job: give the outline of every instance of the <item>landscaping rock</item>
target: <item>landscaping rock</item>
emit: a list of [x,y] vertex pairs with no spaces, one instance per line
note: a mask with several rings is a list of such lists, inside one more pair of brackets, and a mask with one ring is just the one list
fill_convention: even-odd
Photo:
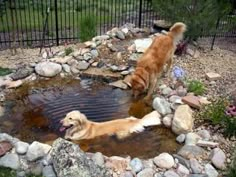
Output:
[[12,145],[10,142],[6,141],[1,141],[0,144],[0,157],[6,154],[7,152],[11,150],[13,146]]
[[207,141],[211,139],[211,136],[208,130],[199,130],[197,133],[202,139]]
[[101,167],[96,164],[90,159],[87,158],[86,154],[82,151],[80,150],[79,146],[71,142],[65,140],[61,138],[58,138],[58,139],[54,141],[51,152],[52,162],[53,160],[53,166],[58,177],[99,177],[97,176],[106,177],[110,177],[111,175],[106,169]]
[[46,144],[41,143],[36,141],[34,141],[28,148],[27,155],[26,153],[27,160],[32,161],[34,161],[43,157],[48,153],[51,148],[52,147]]
[[123,32],[119,30],[118,29],[115,33],[116,37],[122,40],[126,39],[125,38],[125,36]]
[[167,128],[171,127],[173,118],[173,114],[170,114],[166,115],[163,119],[163,123]]
[[20,168],[20,163],[18,155],[14,153],[10,153],[8,154],[7,154],[0,158],[0,166],[7,167],[12,169],[17,170]]
[[20,141],[15,144],[16,151],[17,153],[22,155],[26,153],[28,149],[29,145],[30,144]]
[[203,168],[200,164],[195,158],[191,158],[189,162],[190,162],[190,165],[193,173],[196,174],[201,174],[203,172]]
[[191,95],[187,96],[186,96],[182,98],[182,102],[194,108],[199,109],[200,109],[201,105],[198,97],[194,96],[189,96]]
[[11,77],[14,81],[17,80],[23,79],[27,77],[33,73],[34,69],[30,67],[23,67],[25,68],[21,68],[16,71],[16,72],[11,75]]
[[171,114],[171,110],[170,105],[164,98],[155,97],[157,98],[154,98],[153,103],[153,108],[157,110],[160,114],[164,115],[169,114]]
[[35,68],[36,73],[40,75],[40,76],[47,77],[53,77],[60,73],[62,70],[62,66],[59,64],[51,62],[42,62],[38,64],[37,64]]
[[101,154],[103,153],[97,152],[94,154],[93,153],[92,159],[96,164],[100,166],[104,166],[105,161],[104,160],[104,156]]
[[136,39],[134,42],[136,47],[136,51],[142,53],[144,53],[145,52],[148,47],[149,49],[150,44],[151,46],[152,40],[151,38],[145,38],[143,39]]
[[169,95],[172,91],[173,90],[169,87],[167,87],[163,89],[162,92],[163,95]]
[[124,83],[123,80],[119,80],[111,83],[109,83],[109,85],[117,88],[124,89],[124,90],[128,88],[127,84]]
[[208,175],[204,174],[192,174],[188,175],[188,177],[208,177]]
[[206,73],[206,76],[209,81],[214,81],[219,79],[220,77],[221,79],[221,75],[217,73],[209,72],[210,73]]
[[91,56],[95,58],[98,57],[99,55],[99,54],[97,50],[95,49],[94,49],[89,52],[93,55]]
[[169,169],[173,167],[175,163],[173,157],[167,153],[161,153],[161,154],[153,159],[154,163],[159,167],[162,168]]
[[45,166],[42,171],[43,176],[46,177],[57,177],[54,171],[52,166]]
[[86,61],[88,61],[92,58],[92,54],[90,53],[86,53],[83,55],[83,59]]
[[143,168],[143,166],[142,162],[139,158],[135,158],[131,160],[130,165],[133,171],[136,173],[140,172]]
[[67,64],[62,64],[62,67],[63,69],[66,73],[70,73],[71,71],[70,66]]
[[211,161],[213,165],[217,168],[222,170],[223,169],[225,168],[226,156],[224,152],[219,148],[214,148],[216,149],[213,149],[210,156],[211,156]]
[[176,137],[176,141],[179,143],[184,143],[186,137],[185,134],[180,134],[180,135]]
[[154,175],[155,171],[151,168],[147,168],[143,170],[137,174],[137,177],[152,177]]
[[214,167],[210,164],[206,164],[205,167],[205,172],[208,176],[209,177],[218,177],[218,173]]
[[180,164],[178,164],[176,169],[177,173],[181,176],[186,176],[190,174],[190,171],[188,170],[189,169],[184,166]]
[[178,87],[178,89],[177,87],[176,92],[178,96],[183,97],[187,94],[187,89],[182,86]]
[[178,135],[184,133],[184,134],[189,132],[192,131],[193,123],[192,112],[191,108],[187,105],[181,105],[176,109],[172,123],[172,131]]
[[88,62],[84,61],[79,61],[77,65],[76,66],[77,69],[80,70],[87,70],[90,64]]
[[196,159],[201,158],[205,158],[207,153],[206,152],[205,150],[200,147],[193,145],[185,145],[178,151],[178,155],[179,155],[187,159],[196,158]]
[[164,177],[180,177],[177,173],[172,170],[169,170],[164,173]]
[[201,137],[198,135],[194,133],[188,133],[186,134],[185,145],[196,145],[199,139],[200,141]]

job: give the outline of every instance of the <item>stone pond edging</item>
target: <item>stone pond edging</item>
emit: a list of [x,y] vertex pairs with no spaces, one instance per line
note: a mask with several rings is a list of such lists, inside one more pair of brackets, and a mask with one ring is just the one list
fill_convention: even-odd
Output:
[[[162,123],[178,135],[176,141],[184,145],[176,154],[162,153],[156,157],[145,160],[137,158],[127,158],[115,156],[107,157],[100,153],[86,153],[80,150],[79,146],[61,138],[55,140],[52,146],[38,142],[29,143],[23,142],[16,138],[4,133],[0,133],[0,166],[8,167],[17,170],[17,175],[22,177],[29,172],[37,175],[41,174],[46,177],[69,177],[74,176],[93,177],[102,176],[100,177],[113,176],[130,177],[134,176],[141,177],[179,177],[183,176],[196,177],[218,177],[217,169],[221,170],[225,169],[227,158],[228,158],[220,147],[219,138],[214,136],[204,127],[194,130],[192,111],[191,107],[197,109],[203,105],[208,103],[205,98],[195,96],[188,92],[184,86],[168,86],[164,84],[160,86],[160,96],[154,98],[152,107],[162,115]],[[0,91],[0,101],[4,103],[4,95],[12,88],[20,87],[22,84],[33,81],[40,77],[53,77],[57,75],[64,77],[69,75],[76,77],[80,75],[108,78],[112,81],[109,85],[123,89],[129,88],[129,74],[134,71],[134,66],[121,66],[111,65],[95,61],[99,54],[97,47],[102,45],[109,48],[110,52],[117,52],[117,59],[121,55],[111,42],[114,40],[123,40],[144,33],[144,29],[135,28],[133,24],[127,24],[120,28],[114,28],[105,35],[95,37],[90,41],[85,42],[82,47],[65,57],[65,50],[56,54],[45,52],[42,57],[42,61],[38,63],[31,63],[17,69],[11,74],[4,77],[0,77],[0,87],[6,88]],[[161,35],[157,33],[145,39],[138,39],[126,49],[130,52],[129,63],[135,63],[141,54],[151,43],[154,35]],[[0,118],[4,113],[4,108],[0,107]]]

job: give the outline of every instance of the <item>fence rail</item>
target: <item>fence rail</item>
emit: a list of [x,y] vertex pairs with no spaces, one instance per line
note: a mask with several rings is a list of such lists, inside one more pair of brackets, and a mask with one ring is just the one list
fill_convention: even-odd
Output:
[[[0,0],[0,49],[10,48],[13,46],[20,47],[24,47],[28,46],[33,47],[40,46],[43,40],[48,45],[58,45],[67,42],[77,42],[80,38],[80,21],[87,16],[93,16],[97,23],[97,34],[102,34],[108,30],[115,26],[120,26],[126,23],[132,23],[139,27],[151,27],[154,20],[162,19],[157,12],[153,11],[152,6],[152,0]],[[230,17],[219,23],[219,29],[215,36],[222,37],[236,37],[236,31],[227,32],[223,30],[224,23],[230,23]],[[213,35],[205,33],[207,34],[205,36]]]

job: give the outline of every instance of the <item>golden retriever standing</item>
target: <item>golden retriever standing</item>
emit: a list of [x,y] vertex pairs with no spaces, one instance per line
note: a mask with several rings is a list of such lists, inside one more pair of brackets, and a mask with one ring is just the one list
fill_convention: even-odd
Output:
[[66,129],[65,138],[68,139],[73,140],[92,139],[98,136],[107,135],[112,135],[114,134],[121,138],[125,137],[132,133],[137,132],[141,132],[143,131],[145,127],[150,126],[160,125],[161,124],[160,120],[160,116],[158,112],[154,111],[140,119],[139,119],[132,117],[122,119],[118,119],[105,122],[93,122],[88,120],[85,115],[78,111],[72,111],[67,114],[65,118],[61,120],[62,128],[61,126],[60,131],[65,131]]
[[170,75],[170,66],[171,68],[174,52],[175,52],[177,43],[183,38],[183,34],[186,30],[186,26],[184,23],[178,22],[173,25],[167,35],[162,35],[155,38],[151,45],[145,52],[142,57],[138,61],[136,69],[132,76],[130,83],[132,87],[134,97],[136,98],[139,95],[148,90],[147,96],[144,98],[148,100],[150,99],[152,94],[155,89],[157,82],[157,80],[160,76],[163,70],[163,68],[166,63],[168,64],[167,69],[169,77]]

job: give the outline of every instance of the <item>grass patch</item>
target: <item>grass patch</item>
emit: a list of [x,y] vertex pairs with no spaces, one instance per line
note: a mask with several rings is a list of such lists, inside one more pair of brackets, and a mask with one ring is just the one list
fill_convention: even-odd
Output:
[[96,36],[96,21],[94,16],[87,16],[81,20],[80,27],[80,38],[82,42],[88,41],[89,40],[93,37]]
[[200,95],[204,94],[204,93],[206,89],[204,85],[201,81],[195,80],[189,80],[188,82],[187,80],[187,85],[189,93],[190,92],[192,92],[196,95]]
[[0,76],[4,76],[9,74],[13,72],[8,68],[4,68],[0,67]]
[[[17,175],[16,171],[9,168],[3,167],[0,166],[0,177],[16,177]],[[26,177],[44,177],[41,175],[27,174]]]

